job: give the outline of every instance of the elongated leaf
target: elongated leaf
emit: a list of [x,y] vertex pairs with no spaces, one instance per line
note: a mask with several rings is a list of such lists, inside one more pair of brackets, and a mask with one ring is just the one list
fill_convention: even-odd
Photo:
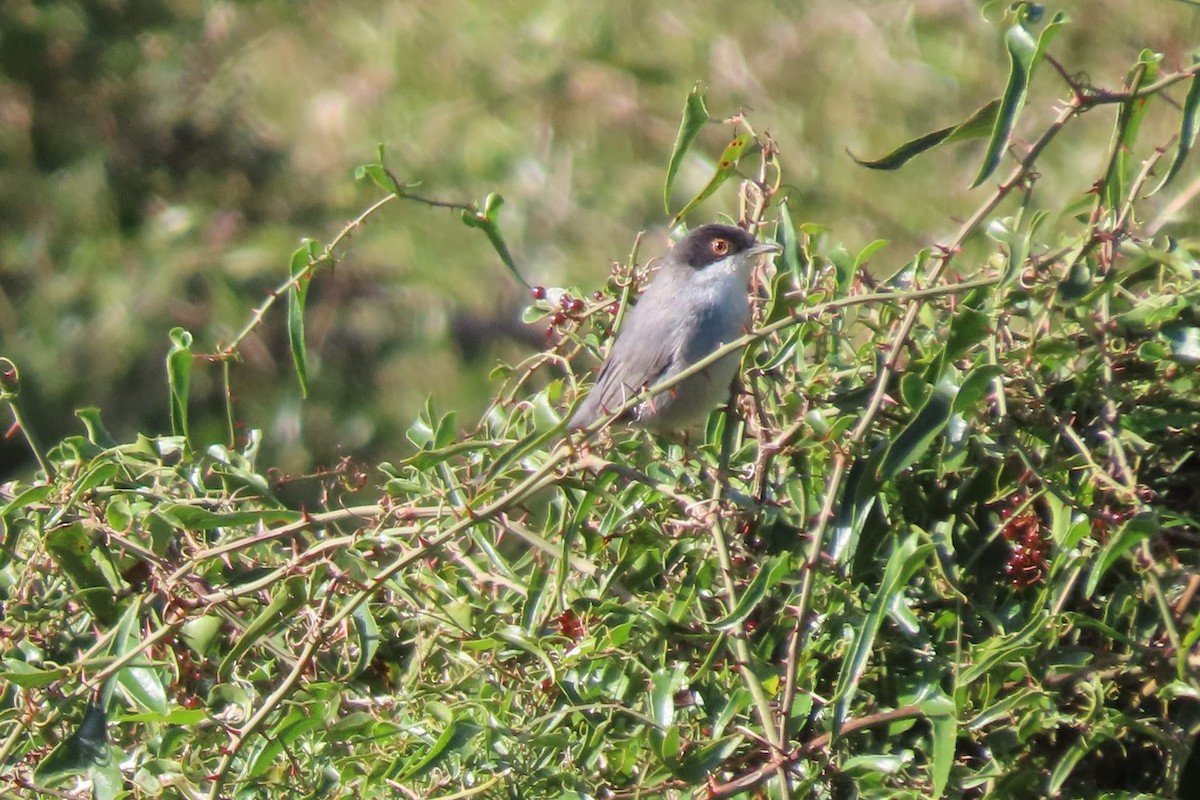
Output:
[[675,706],[674,697],[681,684],[684,676],[682,665],[677,665],[673,668],[665,667],[655,672],[650,679],[650,699],[651,717],[656,725],[665,730],[674,723]]
[[683,159],[703,127],[710,120],[704,97],[700,84],[696,84],[689,93],[685,101],[681,122],[669,161],[664,187],[664,206],[666,213],[670,214],[670,195],[673,184]]
[[53,529],[45,536],[45,547],[59,568],[77,589],[81,601],[102,625],[108,626],[117,621],[119,615],[115,595],[121,587],[119,578],[109,564],[102,563],[103,557],[97,552],[92,539],[80,522]]
[[1009,76],[992,129],[991,136],[980,169],[970,188],[978,187],[993,174],[1010,142],[1018,119],[1027,99],[1029,83],[1050,42],[1071,19],[1064,13],[1057,13],[1035,41],[1025,25],[1029,13],[1026,7],[1019,12],[1019,20],[1006,32],[1005,41],[1010,61]]
[[1050,616],[1045,610],[1033,615],[1028,623],[1019,631],[1011,635],[998,637],[994,636],[972,651],[970,655],[973,663],[959,673],[956,683],[959,688],[967,686],[988,673],[999,664],[1017,660],[1028,655],[1035,646],[1031,642],[1035,635],[1045,630]]
[[[780,203],[779,216],[779,227],[777,233],[778,240],[783,248],[781,259],[783,267],[791,274],[793,283],[797,287],[806,287],[807,281],[807,271],[811,267],[800,246],[799,238],[791,214],[789,200],[785,199]],[[776,298],[777,304],[780,298]]]
[[1080,736],[1069,743],[1058,759],[1047,780],[1046,791],[1048,796],[1059,796],[1060,791],[1074,769],[1084,757],[1094,752],[1098,743],[1094,737],[1085,734]]
[[170,399],[170,415],[173,435],[188,438],[188,402],[190,387],[190,374],[193,358],[191,348],[193,338],[189,331],[177,326],[168,333],[171,344],[166,360]]
[[304,735],[325,723],[325,703],[307,703],[302,710],[294,709],[274,728],[250,761],[245,776],[249,781],[261,776],[269,769],[274,761]]
[[158,515],[174,526],[188,530],[209,530],[221,527],[234,527],[260,524],[269,525],[299,521],[303,515],[299,512],[281,509],[223,512],[214,512],[202,507],[188,504],[170,504],[158,510]]
[[1091,598],[1100,582],[1115,563],[1143,540],[1158,533],[1160,525],[1153,514],[1137,514],[1122,524],[1116,535],[1110,537],[1095,559],[1085,587],[1085,597]]
[[455,718],[451,721],[427,751],[409,765],[398,775],[398,779],[404,781],[414,780],[435,767],[451,754],[463,749],[481,730],[479,726],[467,721]]
[[228,676],[234,663],[262,637],[276,628],[285,625],[295,612],[303,606],[306,600],[306,578],[301,575],[293,575],[277,586],[267,607],[251,622],[242,635],[236,638],[232,647],[219,666],[219,674],[224,677]]
[[497,193],[491,193],[485,198],[482,210],[462,210],[461,219],[466,225],[483,231],[504,265],[517,280],[527,288],[531,288],[518,269],[498,225],[497,215],[504,202],[502,196]]
[[959,388],[952,382],[945,379],[937,385],[920,410],[890,444],[880,467],[880,475],[883,480],[890,480],[920,459],[945,427],[952,415],[953,402]]
[[[1180,171],[1200,131],[1200,75],[1193,75],[1182,111],[1181,126],[1174,156],[1167,173],[1151,193],[1155,194],[1171,182]],[[1193,54],[1193,64],[1200,63],[1200,54]]]
[[3,668],[0,672],[0,680],[25,688],[41,688],[62,680],[70,676],[70,671],[64,667],[56,667],[52,669],[41,669],[14,658],[5,658],[3,664]]
[[946,342],[939,355],[931,364],[931,368],[926,375],[927,380],[934,382],[946,374],[946,370],[953,365],[973,348],[991,336],[991,317],[975,309],[964,306],[954,315]]
[[679,211],[672,221],[672,228],[681,221],[695,208],[711,195],[733,175],[739,160],[755,140],[748,134],[744,133],[737,136],[726,146],[718,161],[716,170],[704,188]]
[[913,158],[938,146],[986,136],[992,131],[1001,103],[1001,99],[996,99],[979,108],[965,120],[955,125],[925,134],[905,143],[878,159],[864,160],[847,151],[851,158],[862,167],[878,170],[896,170]]
[[778,584],[783,578],[794,571],[788,556],[781,554],[763,566],[743,592],[734,609],[725,617],[714,623],[712,627],[718,630],[726,630],[744,621],[752,612],[768,591]]
[[104,763],[108,758],[107,716],[103,708],[94,704],[89,704],[82,720],[74,732],[53,749],[48,755],[40,760],[34,770],[33,777],[38,784],[53,785],[65,777],[86,771],[95,765]]
[[922,703],[921,708],[931,725],[933,745],[930,769],[933,790],[930,797],[935,798],[943,797],[954,761],[958,728],[954,702],[946,695],[939,691],[937,695]]
[[[125,693],[139,705],[148,711],[165,716],[169,711],[169,705],[164,686],[158,674],[153,668],[139,664],[135,661],[119,670],[114,677]],[[114,640],[114,655],[122,656],[134,649],[139,643],[137,632],[140,619],[140,598],[135,597],[122,616]],[[144,662],[146,656],[139,657]]]
[[835,519],[829,549],[829,555],[835,563],[844,564],[852,562],[857,550],[859,538],[866,520],[877,500],[879,487],[870,457],[859,457],[852,465],[844,482],[843,494]]
[[878,631],[893,600],[916,571],[934,550],[936,546],[931,543],[919,545],[920,533],[914,531],[896,544],[889,559],[879,586],[861,626],[856,632],[847,654],[843,661],[835,693],[834,730],[838,730],[847,717],[854,692],[866,668]]
[[955,397],[952,408],[953,413],[968,417],[975,416],[979,412],[982,401],[992,390],[995,385],[995,381],[1004,374],[1004,369],[997,365],[984,365],[970,372],[961,383],[959,391]]
[[[1121,105],[1110,146],[1114,152],[1103,185],[1104,199],[1107,207],[1111,209],[1119,208],[1124,201],[1134,168],[1133,152],[1144,116],[1151,98],[1150,96],[1131,98]],[[1127,76],[1126,87],[1129,92],[1135,92],[1156,78],[1162,55],[1147,49],[1142,51],[1137,62]]]
[[287,326],[289,345],[297,378],[300,385],[302,396],[307,398],[308,390],[308,378],[307,355],[304,331],[304,311],[311,273],[311,266],[319,255],[319,245],[314,241],[308,240],[292,254],[290,265],[290,274],[293,280],[287,292]]

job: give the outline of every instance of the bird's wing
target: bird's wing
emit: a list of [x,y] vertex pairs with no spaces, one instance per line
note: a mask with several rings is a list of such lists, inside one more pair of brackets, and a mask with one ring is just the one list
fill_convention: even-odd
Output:
[[678,337],[672,332],[650,330],[656,311],[656,297],[648,291],[630,313],[618,336],[593,388],[573,416],[569,424],[573,428],[585,427],[597,419],[614,411],[647,386],[652,385],[667,376],[677,356]]

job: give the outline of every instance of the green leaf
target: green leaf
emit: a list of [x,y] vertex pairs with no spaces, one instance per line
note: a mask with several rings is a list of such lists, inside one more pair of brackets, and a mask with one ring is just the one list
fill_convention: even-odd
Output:
[[743,622],[753,611],[762,600],[768,591],[774,588],[783,578],[795,572],[789,556],[785,554],[776,556],[761,567],[749,585],[743,591],[736,605],[727,616],[713,623],[711,627],[716,630],[727,630]]
[[464,209],[461,213],[461,218],[466,226],[482,230],[505,266],[518,281],[527,288],[531,288],[518,269],[499,228],[497,215],[504,202],[502,196],[496,193],[490,193],[484,200],[482,211],[475,209]]
[[930,542],[919,546],[920,532],[913,531],[901,541],[897,542],[889,558],[877,591],[873,597],[865,619],[857,629],[846,656],[843,660],[834,696],[834,730],[838,730],[848,717],[851,701],[857,686],[865,670],[879,629],[890,606],[916,571],[934,550],[936,546]]
[[[156,671],[135,661],[121,668],[114,676],[115,680],[130,698],[147,711],[165,715],[169,712],[169,705],[164,686]],[[140,642],[137,633],[140,620],[140,598],[135,597],[122,616],[114,638],[114,655],[120,657],[136,648]],[[138,657],[145,660],[143,655]]]
[[116,592],[120,590],[120,580],[95,547],[92,538],[80,522],[52,529],[45,537],[45,547],[58,566],[79,591],[79,598],[100,623],[106,627],[117,621],[119,613],[115,598]]
[[170,415],[173,434],[187,439],[188,434],[188,402],[190,387],[190,378],[193,356],[191,352],[193,337],[188,331],[181,327],[174,327],[169,334],[171,345],[166,358],[170,399]]
[[308,390],[308,377],[307,354],[304,330],[304,309],[313,267],[317,262],[320,252],[318,243],[312,240],[305,240],[301,247],[294,251],[290,261],[290,275],[292,279],[287,291],[287,326],[289,345],[296,374],[300,385],[302,396],[307,398]]
[[687,95],[680,125],[668,165],[664,187],[664,205],[666,213],[670,214],[670,195],[673,184],[684,157],[694,141],[710,118],[706,107],[704,94],[698,82]]
[[4,658],[4,668],[0,673],[0,679],[22,688],[41,688],[63,680],[70,675],[70,671],[65,667],[39,668],[14,658]]
[[262,746],[252,757],[246,771],[245,778],[251,780],[261,777],[282,753],[295,749],[293,746],[296,741],[309,732],[324,725],[326,717],[324,704],[316,703],[307,703],[302,709],[292,709],[265,739]]
[[[1111,209],[1119,209],[1124,202],[1135,165],[1133,152],[1144,116],[1152,96],[1144,96],[1130,99],[1121,104],[1110,145],[1113,155],[1108,172],[1103,181],[1103,194],[1106,206]],[[1127,92],[1136,92],[1156,77],[1163,56],[1148,49],[1140,53],[1138,62],[1129,71],[1126,82]]]
[[680,664],[672,668],[664,667],[654,673],[650,679],[650,699],[651,717],[657,727],[664,730],[668,728],[673,724],[675,716],[675,695],[682,683],[685,675],[684,665]]
[[891,480],[922,457],[948,423],[952,415],[953,403],[959,388],[949,379],[940,382],[930,394],[925,403],[913,418],[890,443],[880,466],[880,475],[883,480]]
[[[783,249],[781,259],[783,267],[791,274],[794,285],[798,287],[805,287],[807,280],[807,272],[811,266],[800,246],[800,241],[790,211],[789,200],[785,199],[779,204],[779,224],[777,234],[778,240]],[[777,297],[776,302],[781,302]]]
[[354,668],[349,677],[354,677],[363,673],[373,661],[379,645],[380,637],[380,630],[368,602],[360,603],[352,615],[353,626],[358,639],[358,657]]
[[1065,13],[1057,13],[1035,41],[1026,27],[1029,11],[1027,5],[1019,11],[1018,21],[1006,32],[1005,41],[1010,61],[1009,77],[992,129],[990,138],[980,169],[970,188],[978,187],[994,172],[1010,143],[1016,124],[1027,98],[1029,83],[1049,44],[1070,19]]
[[954,761],[958,729],[958,723],[955,713],[955,704],[949,697],[939,690],[935,696],[921,703],[921,709],[930,723],[933,743],[930,770],[933,789],[931,796],[936,799],[944,795]]
[[1003,636],[993,636],[971,650],[969,654],[970,666],[960,671],[955,685],[960,689],[969,685],[987,674],[999,664],[1019,660],[1028,655],[1037,645],[1029,643],[1037,634],[1046,631],[1050,617],[1046,611],[1040,611],[1032,615],[1026,626],[1014,634]]
[[307,599],[305,575],[293,575],[277,585],[268,606],[254,619],[241,635],[235,638],[233,645],[219,666],[218,674],[226,678],[239,658],[261,638],[275,629],[286,625],[296,611],[303,607]]
[[990,133],[993,128],[1002,101],[996,99],[981,107],[962,122],[918,137],[905,143],[878,159],[864,160],[847,151],[851,158],[862,167],[878,170],[896,170],[913,158],[942,144],[948,144],[982,137]]
[[406,767],[396,778],[401,781],[411,781],[425,774],[435,767],[451,754],[463,749],[481,730],[480,726],[454,717],[446,726],[440,735],[426,752]]
[[975,346],[991,338],[992,334],[992,322],[990,316],[973,308],[961,306],[952,319],[945,346],[931,365],[931,369],[925,376],[930,383],[938,381],[945,375],[947,370],[962,358]]
[[34,780],[39,784],[52,785],[67,777],[84,772],[96,765],[105,763],[108,758],[107,715],[99,705],[89,704],[79,725],[68,738],[59,743],[49,754],[38,763],[33,772]]
[[[1180,129],[1174,157],[1167,173],[1150,194],[1152,196],[1169,184],[1180,171],[1200,131],[1200,75],[1193,75],[1190,82],[1189,90],[1183,105]],[[1200,63],[1200,54],[1192,54],[1193,65]]]
[[103,448],[111,448],[116,446],[117,442],[111,435],[102,422],[99,409],[94,407],[87,407],[76,410],[75,414],[84,424],[89,442]]
[[984,365],[973,370],[963,379],[958,392],[954,399],[952,410],[954,414],[960,414],[966,417],[974,416],[980,411],[984,398],[993,390],[996,380],[1004,375],[1004,368],[997,365]]
[[1152,513],[1140,513],[1125,521],[1115,535],[1110,537],[1094,560],[1084,591],[1086,598],[1091,598],[1102,579],[1115,563],[1136,546],[1146,539],[1159,533],[1160,525],[1156,515]]
[[302,513],[283,509],[275,509],[223,512],[214,512],[199,506],[181,503],[165,505],[156,512],[159,516],[173,526],[187,530],[210,530],[223,527],[240,527],[256,525],[286,524],[298,521],[303,518]]
[[726,147],[719,158],[715,172],[703,189],[679,211],[672,220],[671,227],[675,227],[694,209],[710,196],[734,174],[738,162],[755,140],[750,134],[744,133],[736,136]]
[[222,626],[222,619],[214,613],[193,618],[183,625],[179,635],[198,658],[206,656]]
[[857,551],[860,536],[867,519],[878,498],[879,483],[875,476],[871,457],[863,456],[856,459],[846,475],[842,496],[833,525],[829,554],[835,563],[844,564],[852,562]]
[[1192,364],[1200,363],[1200,327],[1182,324],[1182,322],[1171,322],[1162,326],[1160,333],[1170,346],[1172,358],[1185,363]]

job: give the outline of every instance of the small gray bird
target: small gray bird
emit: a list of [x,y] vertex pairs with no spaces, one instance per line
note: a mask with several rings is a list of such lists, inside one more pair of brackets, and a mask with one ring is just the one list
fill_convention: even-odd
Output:
[[[708,224],[691,231],[667,253],[651,283],[626,318],[592,390],[568,422],[571,429],[583,428],[623,406],[630,398],[684,370],[723,345],[743,335],[750,328],[749,279],[758,256],[782,249],[775,243],[758,243],[750,233],[730,225]],[[726,399],[741,356],[733,352],[669,389],[643,401],[631,411],[634,425],[662,431],[682,430],[706,416],[717,404]]]

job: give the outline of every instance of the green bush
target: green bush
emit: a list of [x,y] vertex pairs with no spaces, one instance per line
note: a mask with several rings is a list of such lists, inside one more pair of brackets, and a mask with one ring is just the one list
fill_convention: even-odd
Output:
[[[742,387],[697,438],[671,440],[616,427],[564,441],[564,412],[587,390],[586,355],[603,351],[616,304],[629,302],[645,272],[637,248],[599,297],[571,288],[584,307],[563,318],[545,352],[497,370],[495,399],[476,424],[429,404],[408,432],[414,454],[370,469],[350,459],[311,477],[313,502],[301,508],[281,497],[276,474],[256,462],[263,435],[189,406],[194,373],[235,393],[227,367],[245,336],[218,353],[198,353],[187,330],[172,330],[166,368],[172,433],[116,441],[93,409],[79,412],[83,432],[43,449],[28,421],[17,365],[5,360],[1,386],[42,469],[31,479],[7,485],[3,503],[0,753],[11,789],[115,796],[318,797],[1182,796],[1198,728],[1197,484],[1200,242],[1172,220],[1195,188],[1177,188],[1200,122],[1200,65],[1171,72],[1147,51],[1115,90],[1094,87],[1053,60],[1054,38],[1068,23],[1018,4],[1004,24],[1011,61],[1004,95],[965,121],[869,162],[878,169],[935,163],[958,140],[982,139],[977,199],[955,231],[890,274],[876,262],[882,241],[852,253],[827,229],[798,220],[785,162],[751,116],[727,119],[730,144],[712,182],[738,181],[739,217],[785,247],[758,287],[756,329],[743,338]],[[361,171],[388,193],[326,246],[307,244],[292,255],[290,273],[243,330],[285,316],[297,375],[306,383],[305,298],[363,220],[411,195],[379,158]],[[1107,114],[1114,127],[1107,147],[1067,191],[1045,191],[1038,168],[1049,154],[1071,147],[1081,119]],[[1031,82],[1067,88],[1051,122],[1039,127],[1022,115]],[[459,210],[504,255],[495,198]],[[688,96],[673,164],[709,119],[702,93]],[[1143,137],[1167,119],[1178,132],[1167,142]],[[551,317],[562,305],[537,301],[527,316]]]

